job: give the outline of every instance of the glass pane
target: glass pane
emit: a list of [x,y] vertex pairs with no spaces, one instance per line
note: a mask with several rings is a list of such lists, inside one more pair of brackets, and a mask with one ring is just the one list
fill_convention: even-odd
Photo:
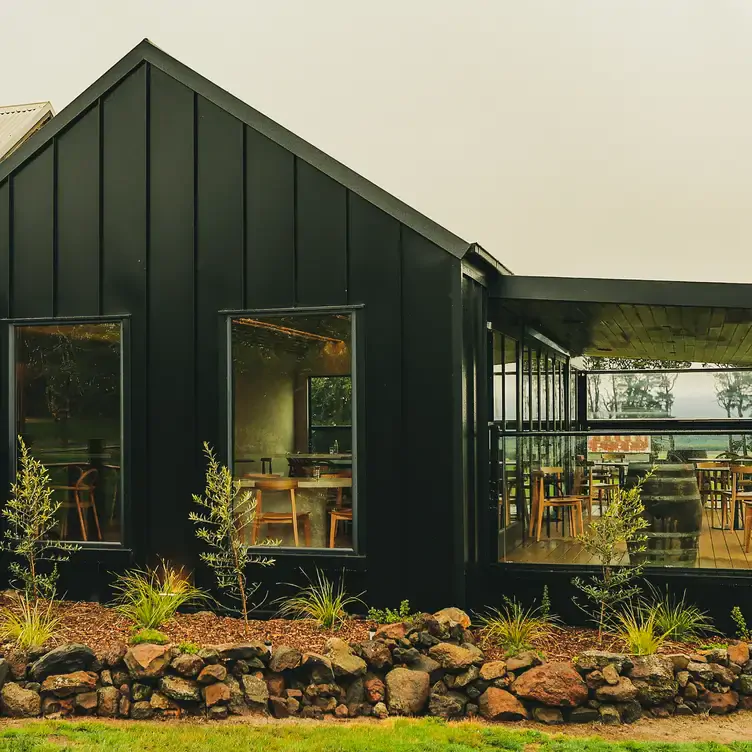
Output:
[[16,432],[23,437],[32,454],[48,467],[55,497],[61,503],[55,535],[64,540],[120,542],[121,538],[121,329],[120,323],[91,323],[87,324],[19,326],[15,328]]
[[504,392],[507,428],[512,429],[516,428],[517,408],[517,341],[509,337],[504,337],[504,353],[505,357],[504,374]]
[[251,545],[268,537],[281,540],[283,546],[298,546],[351,548],[354,511],[352,487],[353,432],[352,319],[350,314],[291,314],[287,315],[237,318],[231,324],[233,377],[234,467],[245,487],[254,489],[257,505],[256,526],[244,532]]

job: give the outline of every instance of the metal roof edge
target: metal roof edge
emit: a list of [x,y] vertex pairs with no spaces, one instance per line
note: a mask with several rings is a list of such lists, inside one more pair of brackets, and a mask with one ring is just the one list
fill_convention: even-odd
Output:
[[479,243],[475,242],[470,244],[466,251],[465,256],[475,256],[487,265],[492,268],[500,275],[504,276],[513,275],[514,273],[494,256],[487,252]]
[[459,259],[468,252],[469,243],[279,124],[168,54],[145,38],[67,106],[46,126],[0,164],[0,183],[4,182],[10,175],[118,83],[142,63],[148,62],[297,156]]

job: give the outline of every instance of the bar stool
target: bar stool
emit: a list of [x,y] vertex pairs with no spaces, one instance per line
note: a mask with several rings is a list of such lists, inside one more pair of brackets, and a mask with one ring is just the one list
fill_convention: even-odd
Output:
[[736,527],[737,512],[739,505],[752,500],[752,465],[730,465],[730,487],[720,490],[721,504],[721,529],[726,529],[729,515],[729,507],[734,519],[734,527]]
[[85,471],[82,467],[79,477],[74,485],[61,485],[51,486],[51,490],[63,490],[69,492],[65,499],[61,501],[61,508],[66,511],[61,522],[60,535],[63,540],[67,539],[68,529],[68,510],[76,508],[83,541],[88,542],[89,540],[87,521],[88,511],[92,511],[97,533],[97,540],[102,541],[102,535],[95,500],[96,479],[99,475],[95,467]]
[[[255,490],[256,508],[252,529],[251,544],[256,544],[261,525],[291,524],[293,529],[294,546],[299,547],[299,533],[298,524],[302,521],[304,530],[305,545],[311,547],[311,535],[310,516],[308,512],[297,513],[296,502],[296,491],[298,487],[298,480],[291,478],[270,478],[266,480],[256,480],[254,486]],[[272,492],[289,492],[291,512],[264,512],[262,504],[263,491]]]
[[[561,487],[561,481],[564,469],[560,467],[542,467],[533,473],[532,494],[531,535],[533,522],[535,526],[535,539],[538,543],[540,539],[543,517],[546,509],[561,509],[567,511],[570,522],[570,529],[574,535],[577,535],[578,524],[580,533],[584,531],[583,514],[582,510],[583,502],[588,497],[584,495],[563,495]],[[546,496],[545,489],[545,480],[547,476],[552,476],[554,480],[554,496]]]

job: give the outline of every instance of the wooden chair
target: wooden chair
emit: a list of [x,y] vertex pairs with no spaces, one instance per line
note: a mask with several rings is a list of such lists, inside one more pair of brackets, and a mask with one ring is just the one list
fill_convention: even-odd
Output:
[[752,500],[752,465],[729,465],[730,478],[729,487],[720,490],[721,504],[721,529],[727,529],[729,507],[734,520],[736,522],[739,505]]
[[[299,547],[299,522],[303,524],[305,540],[305,545],[311,547],[311,535],[310,516],[308,512],[297,513],[296,502],[296,491],[298,487],[298,481],[293,478],[274,478],[267,475],[263,480],[256,480],[255,487],[256,510],[252,527],[251,544],[256,545],[261,525],[267,525],[288,524],[292,525],[294,545]],[[291,512],[264,512],[262,499],[264,492],[289,492]]]
[[588,474],[588,493],[589,503],[591,507],[594,501],[598,502],[600,514],[603,515],[604,501],[607,505],[612,502],[619,491],[619,479],[618,472],[611,467],[606,466],[595,463],[589,467]]
[[64,511],[60,531],[61,539],[67,540],[68,530],[68,513],[70,509],[76,508],[83,541],[88,542],[89,538],[87,522],[88,510],[92,512],[97,533],[97,539],[102,542],[102,535],[95,500],[95,492],[98,473],[95,468],[86,469],[80,468],[80,475],[74,485],[60,485],[50,486],[54,490],[67,491],[66,496],[61,502],[61,507]]
[[[353,511],[352,507],[344,507],[344,500],[343,487],[339,487],[335,489],[336,493],[335,507],[329,511],[330,517],[329,542],[329,548],[334,548],[335,544],[338,522],[352,522],[353,518]],[[352,470],[344,470],[336,473],[324,474],[320,476],[322,479],[331,478],[339,478],[352,477]]]
[[[533,473],[531,527],[530,533],[532,537],[532,524],[535,523],[535,538],[536,542],[540,541],[543,518],[546,509],[560,509],[567,512],[570,520],[570,529],[575,536],[578,526],[581,533],[584,529],[583,514],[582,510],[583,504],[587,497],[583,495],[564,495],[561,486],[563,467],[542,467]],[[552,478],[554,482],[554,496],[546,496],[546,478]]]
[[730,491],[730,465],[725,465],[714,462],[697,462],[695,466],[699,492],[703,507],[710,502],[710,508],[714,511],[719,505],[723,511],[724,503],[723,490]]
[[745,553],[750,553],[750,543],[752,539],[752,499],[742,499],[744,510],[744,516],[743,520],[744,530],[744,549]]

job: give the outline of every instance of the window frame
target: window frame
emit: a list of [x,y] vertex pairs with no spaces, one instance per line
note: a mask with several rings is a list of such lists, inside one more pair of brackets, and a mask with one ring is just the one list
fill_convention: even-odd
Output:
[[[365,496],[361,482],[361,464],[365,463],[364,409],[365,403],[363,348],[362,344],[364,305],[340,305],[228,310],[220,311],[224,333],[224,351],[221,355],[225,382],[227,386],[226,398],[223,402],[224,414],[220,417],[224,441],[224,454],[226,463],[234,479],[235,475],[235,449],[234,445],[235,425],[234,394],[235,387],[232,354],[232,325],[234,319],[244,317],[269,317],[346,314],[350,316],[351,326],[351,348],[352,416],[351,422],[352,442],[352,485],[351,490],[353,514],[352,527],[352,548],[303,547],[286,546],[274,547],[274,557],[283,556],[365,558],[365,528],[359,522],[366,517]],[[269,548],[258,546],[250,548],[255,552],[268,554]]]
[[120,503],[119,507],[120,541],[89,541],[75,540],[67,541],[87,550],[131,550],[131,536],[128,524],[130,517],[130,439],[131,435],[130,416],[130,397],[131,315],[94,316],[20,318],[4,319],[6,340],[4,349],[7,359],[7,390],[4,398],[7,408],[7,444],[8,450],[7,485],[13,482],[18,464],[18,445],[16,433],[17,408],[16,347],[17,338],[16,330],[23,327],[40,326],[67,326],[115,323],[120,325],[120,397],[119,401],[120,415],[120,481],[119,485]]
[[352,420],[353,396],[351,390],[351,420],[349,424],[337,424],[329,426],[325,425],[313,425],[312,420],[311,387],[311,382],[314,378],[319,379],[328,378],[333,379],[350,378],[352,386],[352,375],[340,374],[335,375],[327,374],[315,374],[313,373],[308,375],[307,380],[307,443],[310,451],[312,451],[312,432],[315,428],[316,430],[339,429],[350,429],[352,435],[353,425]]

